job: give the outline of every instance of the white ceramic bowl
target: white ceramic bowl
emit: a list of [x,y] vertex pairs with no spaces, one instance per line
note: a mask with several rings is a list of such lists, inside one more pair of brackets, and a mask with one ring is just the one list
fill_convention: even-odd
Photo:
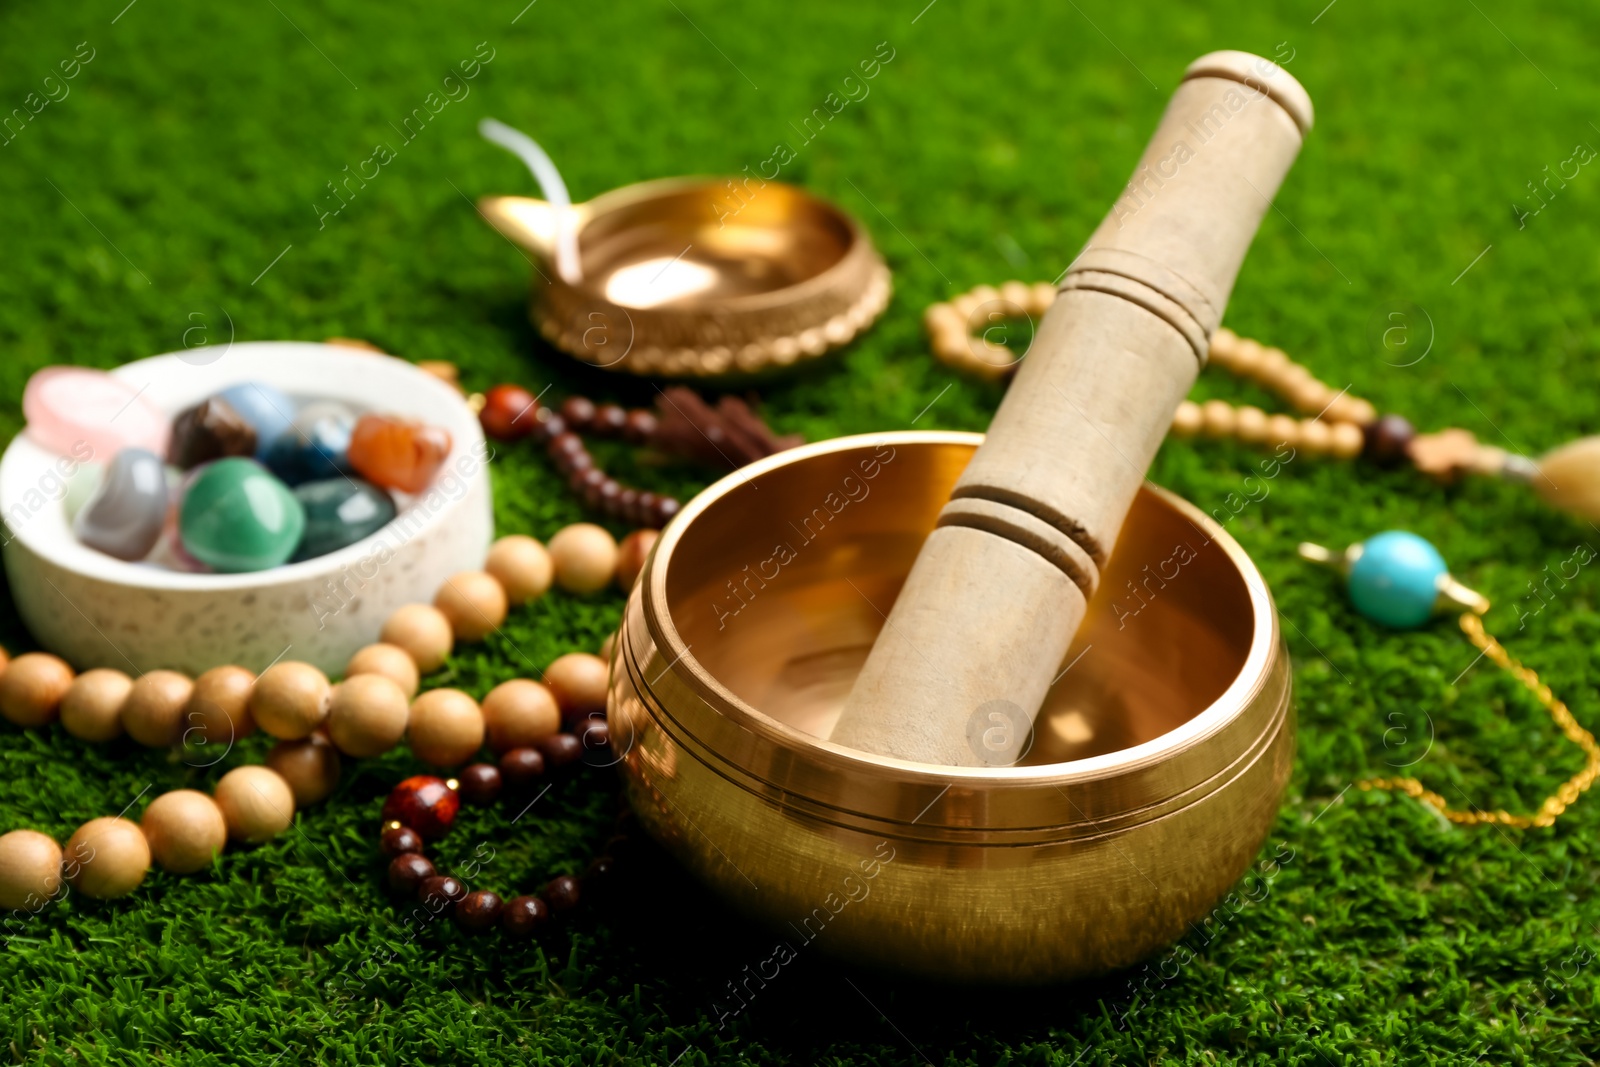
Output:
[[193,674],[226,662],[260,670],[279,657],[306,661],[338,674],[356,649],[377,639],[382,623],[394,609],[407,602],[430,602],[447,575],[482,566],[494,530],[487,464],[490,454],[475,415],[450,387],[406,362],[345,347],[302,342],[255,342],[158,356],[126,364],[113,371],[169,416],[233,384],[253,380],[271,383],[296,398],[321,397],[348,403],[360,410],[402,415],[445,427],[452,434],[452,451],[431,490],[404,501],[397,519],[368,538],[320,558],[246,574],[183,573],[116,559],[78,543],[65,516],[63,460],[19,433],[0,458],[0,511],[5,519],[4,563],[17,609],[38,642],[79,668],[112,667],[134,673],[165,667]]

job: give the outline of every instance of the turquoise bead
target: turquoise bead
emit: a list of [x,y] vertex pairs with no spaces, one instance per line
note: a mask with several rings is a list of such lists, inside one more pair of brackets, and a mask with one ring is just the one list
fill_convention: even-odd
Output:
[[1388,531],[1364,541],[1359,557],[1350,568],[1347,579],[1349,596],[1357,610],[1372,620],[1396,629],[1414,628],[1427,622],[1433,615],[1441,578],[1447,574],[1447,565],[1438,550],[1427,540],[1405,531]]
[[295,562],[328,554],[371,535],[393,520],[396,514],[395,504],[388,494],[379,488],[359,479],[334,478],[303,483],[294,489],[294,494],[304,507],[306,518],[305,534],[293,558]]
[[306,516],[302,504],[282,482],[253,460],[230,456],[207,465],[195,475],[184,496],[179,515],[179,527],[183,548],[199,561],[219,572],[244,572],[264,570],[285,563],[295,551],[306,528]]

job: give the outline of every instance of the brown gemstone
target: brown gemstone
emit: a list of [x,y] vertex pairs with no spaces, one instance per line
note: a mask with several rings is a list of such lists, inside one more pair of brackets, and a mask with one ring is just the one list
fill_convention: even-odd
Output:
[[584,754],[583,742],[575,735],[563,732],[547,736],[536,740],[533,745],[543,757],[545,765],[552,769],[564,768],[578,761]]
[[524,747],[510,750],[501,757],[499,767],[504,788],[512,792],[520,792],[528,790],[544,775],[546,764],[544,755],[534,748]]
[[435,868],[425,857],[417,853],[406,853],[394,857],[388,867],[388,880],[391,888],[400,893],[409,894],[415,892],[422,883],[435,875]]
[[513,384],[502,384],[492,388],[486,393],[484,406],[478,417],[486,435],[495,440],[513,441],[532,433],[537,426],[535,397],[528,390]]
[[646,409],[635,409],[628,412],[623,429],[623,438],[632,444],[645,444],[650,442],[657,430],[658,422],[654,413]]
[[1392,466],[1404,461],[1407,456],[1407,447],[1415,436],[1414,426],[1399,414],[1386,414],[1364,428],[1364,454],[1367,459],[1384,466]]
[[500,920],[504,930],[509,935],[519,938],[525,938],[530,936],[547,923],[550,917],[550,911],[546,903],[537,896],[523,895],[506,902],[501,911]]
[[579,431],[586,429],[591,425],[596,414],[596,406],[592,401],[580,396],[573,396],[564,401],[560,409],[560,414],[570,428]]
[[452,876],[435,874],[422,880],[418,888],[418,898],[434,912],[447,911],[450,905],[466,896],[467,892],[466,888],[460,880]]
[[592,429],[595,433],[608,437],[620,436],[626,423],[627,415],[623,408],[615,404],[603,404],[596,409],[591,424]]
[[384,855],[392,858],[407,853],[420,853],[424,850],[421,836],[409,827],[402,825],[397,826],[389,826],[381,833],[380,848]]
[[551,880],[540,894],[554,914],[567,912],[575,908],[579,902],[580,888],[578,879],[567,874]]
[[495,765],[486,763],[475,763],[464,768],[458,775],[461,794],[466,801],[473,804],[484,805],[491,803],[499,796],[502,786],[502,778],[499,770]]
[[168,449],[168,461],[183,470],[188,470],[200,464],[224,457],[253,455],[257,447],[257,432],[233,407],[220,397],[213,397],[183,411],[173,419]]
[[497,894],[487,891],[474,891],[466,895],[457,905],[455,911],[455,918],[459,926],[470,932],[476,933],[485,931],[493,927],[500,917],[502,902]]

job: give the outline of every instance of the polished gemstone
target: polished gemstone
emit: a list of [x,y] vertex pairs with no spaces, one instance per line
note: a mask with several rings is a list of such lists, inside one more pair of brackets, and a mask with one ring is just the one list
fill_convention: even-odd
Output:
[[236,456],[208,464],[190,483],[180,509],[179,527],[184,548],[201,562],[221,572],[257,571],[280,565],[291,558],[307,526],[304,509],[287,486],[256,462]]
[[256,456],[263,456],[279,435],[288,430],[296,417],[299,405],[280,389],[264,382],[252,381],[231,386],[217,394],[225,401],[248,423],[255,429],[257,437]]
[[126,448],[142,448],[160,455],[165,453],[168,430],[167,418],[144,397],[140,387],[101,370],[57,365],[35,372],[24,389],[22,404],[29,437],[46,449],[84,461],[110,462],[115,454]]
[[168,487],[163,462],[157,454],[143,448],[126,448],[117,453],[106,470],[100,485],[78,513],[74,521],[74,532],[84,544],[122,560],[133,561],[146,557],[160,538],[168,507]]
[[167,455],[170,462],[182,470],[188,470],[202,463],[230,456],[250,456],[256,453],[257,437],[255,427],[244,419],[227,401],[219,396],[210,398],[181,412],[173,421]]
[[265,451],[263,462],[279,477],[292,486],[311,481],[339,477],[349,470],[347,455],[356,416],[347,406],[333,402],[319,401],[306,404],[288,431],[281,434]]
[[1377,622],[1398,629],[1407,629],[1422,625],[1432,617],[1447,567],[1439,551],[1424,538],[1405,531],[1388,531],[1364,541],[1360,555],[1350,567],[1347,581],[1350,599],[1358,611]]
[[309,559],[330,553],[371,535],[389,523],[396,515],[396,506],[387,492],[359,479],[336,477],[330,479],[307,482],[295,487],[294,494],[304,508],[306,519],[305,533],[293,557],[294,561]]
[[369,414],[361,417],[354,427],[348,454],[351,467],[363,477],[377,485],[410,493],[420,493],[431,484],[449,453],[451,446],[451,435],[444,429],[398,418]]

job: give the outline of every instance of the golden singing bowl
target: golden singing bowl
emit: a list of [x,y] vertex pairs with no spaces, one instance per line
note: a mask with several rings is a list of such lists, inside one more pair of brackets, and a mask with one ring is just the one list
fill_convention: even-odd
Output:
[[566,209],[568,224],[576,229],[581,278],[570,282],[555,268],[559,209],[544,201],[521,197],[490,197],[479,200],[480,213],[498,230],[537,258],[530,318],[553,345],[595,366],[643,375],[680,378],[735,378],[753,376],[821,355],[852,340],[882,313],[890,294],[889,271],[861,226],[839,208],[787,183],[725,179],[667,179],[628,186]]
[[[1268,588],[1241,548],[1207,515],[1171,494],[1147,484],[1135,502],[1082,631],[1036,723],[1033,744],[1020,766],[961,768],[904,762],[844,748],[824,741],[919,547],[981,438],[961,433],[901,432],[837,439],[781,453],[725,478],[694,499],[662,535],[629,602],[613,655],[610,700],[612,736],[631,803],[645,827],[694,873],[740,910],[768,923],[793,952],[805,945],[860,963],[956,981],[1035,984],[1125,967],[1182,937],[1249,869],[1275,817],[1294,754],[1289,662]],[[980,717],[972,737],[1005,726]]]

